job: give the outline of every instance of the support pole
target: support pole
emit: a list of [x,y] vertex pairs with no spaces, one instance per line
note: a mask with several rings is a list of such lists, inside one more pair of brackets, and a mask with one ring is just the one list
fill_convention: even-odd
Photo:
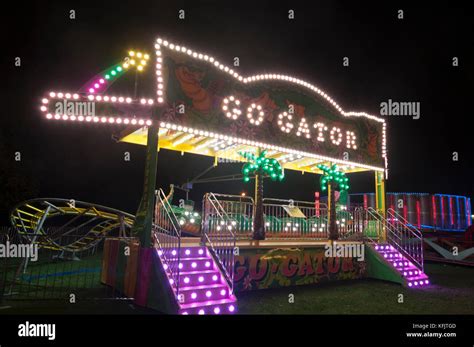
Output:
[[141,200],[136,216],[135,222],[132,228],[132,234],[137,234],[139,237],[141,247],[151,247],[151,236],[152,230],[155,195],[158,153],[158,126],[155,122],[152,126],[148,127],[147,139],[146,158],[144,180],[144,188]]
[[[382,172],[376,171],[375,174],[375,203],[376,211],[384,217],[384,220],[386,216],[385,201],[385,182],[384,173]],[[384,227],[381,234],[382,241],[386,241],[386,231],[385,227]]]
[[[256,173],[255,178],[255,200],[253,220],[253,240],[265,240],[265,228],[263,206],[263,191],[264,177],[262,172]],[[257,156],[261,155],[261,149],[258,149]]]

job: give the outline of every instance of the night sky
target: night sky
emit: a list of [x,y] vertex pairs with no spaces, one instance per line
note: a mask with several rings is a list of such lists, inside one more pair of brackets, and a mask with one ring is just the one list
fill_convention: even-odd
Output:
[[[395,2],[390,5],[363,6],[360,2],[323,2],[311,5],[290,1],[285,5],[274,5],[275,1],[232,2],[216,1],[199,2],[155,1],[148,3],[132,2],[128,5],[117,2],[38,2],[2,12],[2,31],[7,40],[2,42],[2,68],[7,74],[2,93],[3,112],[0,118],[0,156],[1,222],[6,223],[7,210],[22,199],[41,197],[60,197],[98,203],[135,213],[142,193],[145,147],[114,142],[111,137],[113,130],[110,126],[79,125],[66,122],[49,122],[43,119],[38,107],[41,96],[49,90],[78,90],[94,75],[123,57],[131,47],[150,51],[158,35],[210,54],[229,64],[236,55],[240,58],[240,71],[245,75],[264,72],[282,73],[299,77],[317,85],[329,94],[346,110],[367,112],[376,115],[380,114],[380,103],[387,100],[421,102],[421,118],[417,120],[407,117],[388,117],[389,178],[386,191],[404,191],[474,195],[472,142],[473,136],[471,104],[474,78],[473,59],[473,17],[466,8],[431,7],[427,6],[414,7]],[[167,188],[170,183],[180,184],[196,175],[213,163],[211,158],[162,150],[159,154],[157,186]],[[266,183],[265,196],[311,200],[318,185],[319,176],[288,171],[284,183]],[[195,186],[190,196],[199,202],[205,191],[236,193],[253,191],[253,184],[238,182]],[[373,173],[350,175],[351,192],[374,191]],[[240,172],[241,164],[225,164],[209,173],[215,176]],[[131,152],[131,162],[123,161],[124,151]],[[404,9],[404,20],[397,19],[397,9]],[[178,20],[179,9],[185,9],[185,20]],[[343,57],[350,57],[350,67],[342,66]],[[21,67],[14,67],[14,57],[21,57]],[[452,57],[459,57],[459,67],[452,67]],[[288,20],[289,9],[295,10],[295,20]],[[76,10],[76,20],[69,19],[70,9]],[[21,162],[15,162],[15,152],[21,152]],[[453,152],[459,152],[459,161],[452,161]]]

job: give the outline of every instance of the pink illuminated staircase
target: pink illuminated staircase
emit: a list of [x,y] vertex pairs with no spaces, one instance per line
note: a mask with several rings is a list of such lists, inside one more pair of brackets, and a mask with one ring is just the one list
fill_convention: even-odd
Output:
[[[170,252],[172,257],[166,261],[161,250],[157,250],[171,286],[175,295],[178,299],[179,309],[178,313],[183,315],[192,314],[206,315],[211,314],[232,314],[237,312],[236,298],[206,246],[200,246],[184,247],[184,246]],[[169,263],[177,263],[179,269],[178,273],[173,275],[167,265]]]
[[409,288],[416,287],[423,287],[429,285],[429,279],[427,275],[417,266],[394,247],[388,244],[378,244],[374,246],[375,251],[382,257],[391,265],[392,265],[399,274],[403,277],[406,284]]

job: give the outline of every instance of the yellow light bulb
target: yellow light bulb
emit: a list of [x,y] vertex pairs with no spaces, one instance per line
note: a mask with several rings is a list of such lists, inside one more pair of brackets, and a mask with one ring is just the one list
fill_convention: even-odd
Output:
[[126,69],[130,66],[129,65],[128,63],[125,63],[121,66],[124,66],[122,67]]
[[135,65],[135,60],[133,59],[131,59],[130,62],[131,65]]
[[129,54],[132,58],[135,54],[135,52],[133,51],[129,51]]
[[141,65],[146,65],[146,61],[145,60],[141,60]]
[[149,59],[149,55],[147,54],[145,54],[144,57],[147,61]]
[[138,58],[141,58],[142,57],[142,53],[138,52],[136,53],[138,54],[136,54]]
[[137,67],[138,71],[142,71],[143,70],[143,66],[142,65],[138,65]]

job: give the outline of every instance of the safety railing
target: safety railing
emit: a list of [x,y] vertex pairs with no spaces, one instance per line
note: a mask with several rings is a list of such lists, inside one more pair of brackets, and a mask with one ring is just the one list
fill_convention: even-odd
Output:
[[[253,221],[254,201],[251,197],[238,195],[224,194],[212,193],[214,199],[218,201],[220,208],[224,211],[226,216],[233,221],[235,221],[235,226],[233,226],[232,231],[237,239],[247,239],[253,235]],[[206,196],[205,194],[204,199],[205,201]],[[203,211],[207,211],[204,208]]]
[[[305,201],[268,198],[263,198],[263,205],[266,239],[298,239],[325,240],[329,237],[328,218],[328,209],[326,204]],[[213,197],[217,200],[218,206],[234,224],[232,230],[237,239],[248,239],[252,237],[253,231],[253,224],[254,202],[252,198],[244,196],[213,193]],[[336,225],[340,239],[360,240],[369,235],[375,239],[379,236],[380,225],[372,215],[362,208],[349,208],[341,207],[336,213]],[[205,215],[210,212],[203,208],[204,219],[213,219]],[[203,229],[207,226],[209,222],[203,222]]]
[[153,234],[159,254],[164,266],[165,270],[169,272],[172,280],[170,283],[175,290],[175,294],[178,299],[179,295],[179,287],[180,283],[179,278],[179,272],[181,241],[181,232],[178,221],[171,207],[171,204],[161,188],[155,192],[156,194],[155,210],[153,228]]
[[240,214],[242,208],[248,207],[245,203],[242,205],[236,205],[234,200],[235,196],[210,193],[206,193],[203,200],[202,235],[205,243],[209,245],[210,249],[220,268],[230,288],[233,293],[234,261],[234,252],[236,241],[235,231],[239,224],[237,219]]
[[328,238],[327,208],[325,204],[319,204],[317,210],[314,202],[268,198],[263,198],[263,208],[265,224],[266,238],[271,239],[289,239],[293,238],[324,239]]
[[411,224],[393,209],[389,208],[386,213],[387,231],[387,238],[390,244],[414,263],[420,270],[424,271],[423,258],[423,236],[421,231]]
[[[266,237],[274,239],[286,239],[290,238],[305,239],[327,239],[329,236],[328,209],[326,204],[303,201],[266,198],[264,201],[264,214],[266,230]],[[343,206],[336,211],[336,226],[338,233],[340,239],[359,239],[363,237],[363,233],[367,225],[366,221],[367,215],[363,213],[362,209],[354,209]]]
[[368,241],[374,244],[382,240],[383,238],[383,234],[387,227],[386,225],[387,223],[384,217],[374,209],[371,207],[365,208],[360,208],[360,212],[364,215],[361,219],[363,224],[363,234],[364,240]]

